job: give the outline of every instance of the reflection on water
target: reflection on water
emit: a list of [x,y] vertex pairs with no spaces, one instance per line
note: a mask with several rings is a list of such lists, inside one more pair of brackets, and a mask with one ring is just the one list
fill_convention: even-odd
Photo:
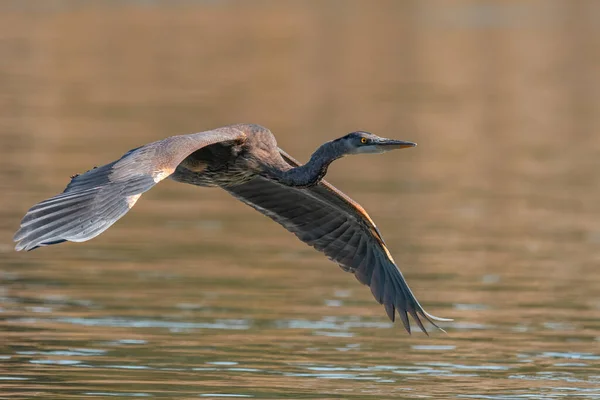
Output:
[[[9,1],[0,5],[0,160],[0,327],[0,398],[370,398],[467,398],[471,399],[600,398],[600,278],[598,272],[600,233],[600,179],[599,4],[591,1],[447,2],[430,0],[399,2],[284,2],[60,2],[40,8]],[[455,319],[429,337],[417,331],[410,336],[389,321],[367,288],[274,223],[220,191],[164,182],[145,195],[129,215],[100,237],[84,244],[66,244],[23,254],[13,252],[11,238],[28,206],[61,190],[70,175],[117,158],[128,149],[173,134],[193,132],[236,122],[256,122],[272,128],[283,148],[303,161],[322,142],[357,128],[420,143],[418,148],[398,154],[344,159],[331,166],[328,179],[362,203],[371,214],[421,303],[433,314]]]

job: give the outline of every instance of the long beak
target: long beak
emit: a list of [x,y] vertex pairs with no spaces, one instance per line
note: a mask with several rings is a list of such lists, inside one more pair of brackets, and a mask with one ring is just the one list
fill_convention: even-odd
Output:
[[391,150],[398,149],[408,148],[417,146],[417,144],[412,142],[398,140],[388,139],[382,139],[376,143],[376,145],[385,151]]

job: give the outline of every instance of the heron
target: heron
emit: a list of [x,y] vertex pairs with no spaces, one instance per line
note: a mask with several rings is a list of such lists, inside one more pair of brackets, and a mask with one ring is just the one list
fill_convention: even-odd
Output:
[[392,150],[415,147],[415,143],[384,138],[362,131],[353,132],[319,146],[307,163],[301,164],[280,148],[270,130],[255,124],[236,124],[193,134],[173,136],[130,150],[117,160],[73,177],[62,193],[36,204],[27,211],[14,238],[17,252],[69,241],[84,242],[104,232],[134,206],[142,194],[164,179],[205,187],[218,187],[270,218],[339,265],[344,271],[352,273],[360,283],[369,286],[374,297],[383,306],[390,320],[394,323],[397,314],[407,332],[411,333],[410,316],[424,333],[428,334],[421,318],[443,331],[435,322],[452,320],[433,316],[424,310],[409,287],[386,245],[378,228],[362,206],[323,179],[331,163],[347,155],[384,153]]

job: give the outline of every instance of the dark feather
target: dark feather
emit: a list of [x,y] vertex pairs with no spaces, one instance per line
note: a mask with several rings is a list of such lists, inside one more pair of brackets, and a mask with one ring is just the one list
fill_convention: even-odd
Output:
[[406,330],[410,335],[411,332],[411,328],[407,313],[405,309],[403,308],[397,308],[398,310],[398,314]]
[[379,232],[363,209],[324,180],[316,186],[307,188],[296,188],[282,185],[262,177],[257,177],[249,182],[223,188],[234,196],[277,222],[296,235],[299,239],[312,246],[340,265],[346,271],[353,272],[360,282],[369,286],[376,300],[383,305],[389,318],[394,322],[396,310],[409,334],[410,330],[407,313],[411,315],[422,331],[426,331],[415,310],[419,311],[429,321],[436,318],[426,314],[410,290],[393,260],[388,257],[384,242]]

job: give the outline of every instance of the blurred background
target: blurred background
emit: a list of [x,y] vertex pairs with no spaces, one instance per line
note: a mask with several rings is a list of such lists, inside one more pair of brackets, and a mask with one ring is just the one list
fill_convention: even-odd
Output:
[[[484,399],[600,397],[600,219],[600,3],[592,0],[456,1],[250,1],[232,0],[26,1],[0,1],[0,398],[244,397],[249,398],[471,398]],[[456,320],[442,325],[449,334],[431,329],[429,338],[417,331],[411,336],[389,322],[367,288],[273,222],[219,190],[200,188],[165,181],[144,196],[131,213],[100,237],[84,244],[64,244],[26,253],[13,252],[12,236],[28,207],[63,190],[71,175],[114,160],[131,148],[172,135],[190,133],[239,122],[258,123],[271,129],[282,148],[303,162],[323,142],[360,128],[383,136],[419,142],[418,148],[383,155],[348,158],[333,163],[327,179],[363,205],[372,215],[415,294],[431,314]]]

